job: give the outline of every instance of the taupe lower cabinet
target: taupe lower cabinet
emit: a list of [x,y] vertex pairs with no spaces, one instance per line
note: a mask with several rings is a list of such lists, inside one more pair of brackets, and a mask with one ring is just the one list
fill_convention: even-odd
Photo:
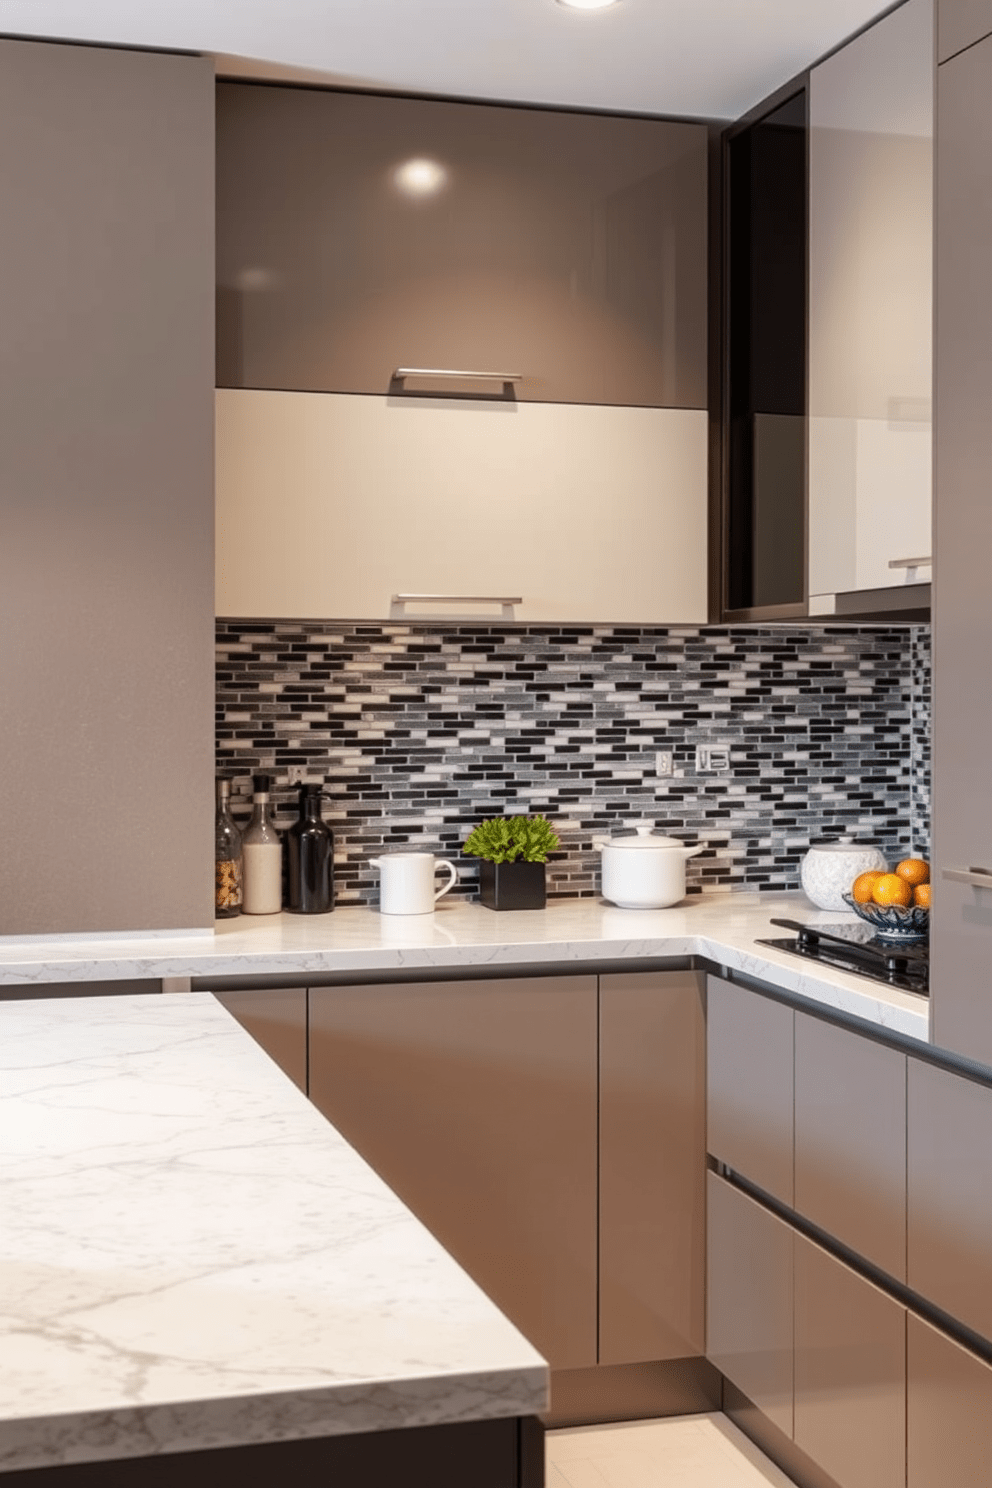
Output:
[[307,993],[305,988],[287,988],[283,989],[214,992],[214,996],[229,1011],[302,1091],[307,1091]]
[[709,1172],[707,1194],[707,1356],[788,1438],[793,1436],[793,1229],[715,1173]]
[[796,1232],[794,1239],[795,1444],[844,1488],[902,1488],[905,1483],[906,1309],[824,1250]]
[[992,1418],[992,1367],[912,1314],[908,1315],[907,1488],[974,1488],[989,1481],[989,1447],[988,1424]]
[[679,1357],[702,1352],[704,1238],[703,1002],[701,977],[686,973],[514,978],[310,989],[310,1097],[558,1370]]
[[909,1073],[908,1138],[908,1282],[910,1287],[974,1332],[992,1341],[992,1089],[931,1065],[912,1060]]
[[795,1013],[795,1211],[897,1280],[906,1279],[906,1055],[813,1016]]
[[791,1207],[793,1200],[794,1015],[793,1008],[711,976],[707,984],[707,1150],[727,1166],[743,1174],[756,1186]]

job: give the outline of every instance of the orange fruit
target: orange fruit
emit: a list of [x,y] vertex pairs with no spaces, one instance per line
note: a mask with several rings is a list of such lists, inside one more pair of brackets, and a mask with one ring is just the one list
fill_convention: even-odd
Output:
[[913,891],[913,902],[915,906],[922,907],[929,909],[931,906],[931,886],[928,882],[916,886]]
[[859,903],[867,903],[872,901],[872,891],[877,880],[883,876],[882,870],[872,870],[863,873],[856,878],[852,886],[851,895],[854,900]]
[[907,907],[912,903],[913,889],[905,878],[895,873],[881,874],[873,886],[872,895],[874,902],[880,905],[893,905]]
[[924,860],[909,858],[898,863],[894,871],[908,883],[913,886],[929,884],[930,879],[930,867]]

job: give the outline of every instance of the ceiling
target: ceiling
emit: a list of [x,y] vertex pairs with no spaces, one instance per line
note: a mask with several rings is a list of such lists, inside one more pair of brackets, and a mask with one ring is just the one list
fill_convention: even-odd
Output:
[[714,118],[735,118],[891,5],[874,0],[625,0],[599,13],[567,10],[553,0],[0,0],[0,34],[189,50],[216,55],[220,72],[250,76],[292,76],[302,80],[458,97]]

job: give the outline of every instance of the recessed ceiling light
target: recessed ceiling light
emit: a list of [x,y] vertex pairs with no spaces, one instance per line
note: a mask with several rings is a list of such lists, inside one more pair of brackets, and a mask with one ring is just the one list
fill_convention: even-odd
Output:
[[424,157],[418,157],[409,160],[397,167],[394,172],[395,183],[405,194],[416,197],[430,196],[440,191],[447,184],[448,174],[443,165],[432,159]]
[[618,3],[618,0],[558,0],[559,3],[567,7],[582,10],[597,10],[606,8]]

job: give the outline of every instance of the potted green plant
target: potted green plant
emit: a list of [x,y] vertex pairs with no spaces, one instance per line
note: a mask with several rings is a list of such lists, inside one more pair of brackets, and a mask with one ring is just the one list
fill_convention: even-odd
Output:
[[548,854],[559,848],[559,838],[547,820],[542,816],[487,819],[475,828],[464,845],[462,852],[480,858],[480,902],[493,910],[542,909],[546,904],[546,862]]

